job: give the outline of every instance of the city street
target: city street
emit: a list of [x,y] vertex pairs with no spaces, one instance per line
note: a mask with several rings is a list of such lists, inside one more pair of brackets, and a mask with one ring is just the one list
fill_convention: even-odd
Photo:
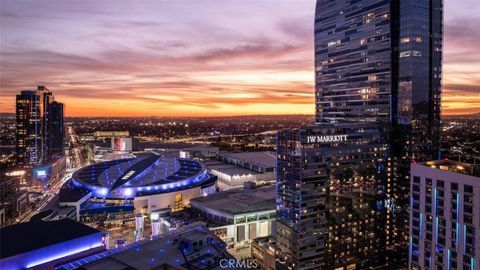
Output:
[[45,194],[41,201],[36,203],[31,210],[24,213],[18,218],[17,218],[15,223],[20,223],[28,221],[35,215],[43,211],[43,210],[58,194],[60,190],[64,183],[70,179],[73,173],[83,165],[88,164],[89,158],[81,154],[84,153],[88,153],[88,150],[84,151],[87,147],[79,141],[78,137],[75,133],[73,127],[68,127],[67,132],[69,140],[69,145],[72,146],[68,152],[67,150],[68,155],[67,160],[67,169],[64,176],[58,181],[54,182],[52,186],[48,190],[42,191]]

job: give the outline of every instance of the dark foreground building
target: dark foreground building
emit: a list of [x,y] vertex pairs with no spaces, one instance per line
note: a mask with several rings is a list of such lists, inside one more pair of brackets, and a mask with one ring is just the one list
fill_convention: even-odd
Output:
[[90,270],[106,269],[111,270],[189,270],[254,269],[257,264],[253,261],[238,261],[229,254],[226,249],[226,244],[219,239],[201,223],[193,223],[161,236],[154,236],[150,239],[130,243],[114,249],[108,249],[109,236],[95,229],[69,219],[62,219],[53,221],[36,220],[5,227],[0,230],[1,251],[0,256],[0,270],[16,270],[21,269],[44,270],[48,269],[63,270],[71,270],[75,269]]
[[88,226],[74,221],[70,219],[63,219],[59,220],[46,222],[41,220],[36,220],[9,226],[1,229],[0,234],[1,251],[0,254],[0,269],[5,270],[28,269],[52,269],[56,265],[105,250],[101,232]]
[[192,223],[164,236],[158,237],[153,237],[153,239],[140,241],[118,248],[99,253],[63,264],[56,267],[55,270],[71,270],[75,269],[90,270],[106,269],[111,270],[208,270],[235,269],[242,270],[255,268],[255,263],[251,262],[247,263],[234,259],[226,250],[226,244],[220,240],[202,224],[198,223]]

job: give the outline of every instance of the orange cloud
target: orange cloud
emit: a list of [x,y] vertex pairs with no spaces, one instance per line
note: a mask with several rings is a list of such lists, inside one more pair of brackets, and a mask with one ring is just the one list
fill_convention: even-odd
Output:
[[[207,2],[167,1],[146,1],[134,6],[119,2],[113,5],[107,1],[94,2],[88,5],[58,2],[37,4],[34,9],[31,2],[14,1],[2,3],[0,31],[3,35],[0,50],[0,112],[13,112],[15,95],[21,90],[33,88],[37,85],[45,85],[54,91],[58,99],[66,104],[66,115],[71,116],[198,116],[264,114],[314,114],[313,30],[314,1],[275,1],[275,5],[259,3],[253,6],[233,1],[223,3],[213,2],[205,8]],[[480,54],[478,46],[480,34],[477,26],[480,22],[476,17],[446,21],[444,58],[442,112],[447,114],[480,112],[479,88],[480,82]],[[197,10],[191,14],[184,10]],[[50,15],[39,18],[42,13]]]

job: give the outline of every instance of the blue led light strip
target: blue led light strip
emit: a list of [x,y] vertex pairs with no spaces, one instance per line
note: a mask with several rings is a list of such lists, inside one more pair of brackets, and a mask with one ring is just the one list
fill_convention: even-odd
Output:
[[456,226],[456,244],[458,250],[459,240],[459,224],[457,221]]
[[438,237],[438,217],[436,217],[437,203],[437,191],[438,190],[434,189],[433,194],[433,210],[434,222],[435,240],[435,244],[437,243]]
[[410,253],[413,253],[413,238],[411,235],[409,238],[410,249]]
[[447,267],[448,265],[447,269],[450,270],[451,268],[451,252],[449,248],[447,251]]
[[420,231],[419,235],[420,239],[422,237],[423,225],[423,215],[424,214],[420,213],[419,222],[419,229],[420,227],[419,233]]
[[411,257],[413,253],[413,243],[412,236],[410,236],[409,239],[409,262],[411,262]]
[[44,257],[38,260],[30,262],[26,267],[29,268],[49,262],[62,258],[70,256],[74,254],[80,253],[88,250],[102,246],[103,246],[103,242],[96,242],[98,243],[94,243],[79,247],[71,249],[63,250],[60,252],[51,254],[49,257]]
[[457,192],[456,197],[457,202],[456,209],[457,227],[457,240],[456,242],[457,246],[457,250],[459,250],[459,237],[460,229],[459,231],[460,221],[460,194],[461,193]]

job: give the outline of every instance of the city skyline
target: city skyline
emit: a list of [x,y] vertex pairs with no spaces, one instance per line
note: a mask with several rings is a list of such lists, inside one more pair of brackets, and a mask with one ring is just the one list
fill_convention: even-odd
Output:
[[[176,2],[144,2],[140,5],[127,1],[111,6],[106,2],[98,3],[90,2],[77,6],[60,1],[40,2],[25,1],[15,2],[2,1],[1,6],[1,65],[2,70],[0,112],[14,112],[14,95],[21,90],[32,89],[37,85],[48,85],[66,105],[66,116],[224,116],[254,114],[314,114],[313,35],[313,14],[315,1],[276,1],[273,8],[270,0],[246,6],[244,1],[235,1],[214,5],[186,1]],[[445,39],[442,108],[444,114],[459,114],[480,112],[480,86],[479,68],[475,66],[480,57],[480,52],[475,47],[477,34],[475,14],[479,11],[471,0],[458,3],[447,0],[445,4]],[[33,18],[38,18],[34,24],[28,23]]]

